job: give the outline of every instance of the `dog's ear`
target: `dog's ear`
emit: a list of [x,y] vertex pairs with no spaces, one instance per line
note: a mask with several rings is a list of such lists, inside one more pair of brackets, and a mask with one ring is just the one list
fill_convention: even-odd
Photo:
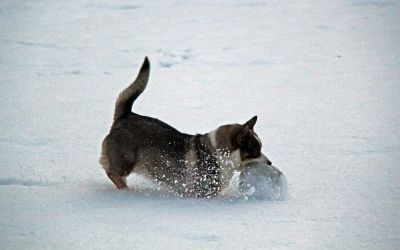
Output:
[[256,116],[252,118],[244,124],[240,126],[240,128],[239,132],[236,136],[236,143],[241,146],[245,143],[246,137],[247,139],[249,132],[250,134],[250,129],[253,129],[254,124],[256,123],[257,117],[258,116]]
[[252,130],[257,120],[257,116],[255,116],[241,126],[240,124],[240,128],[238,132],[235,136],[233,140],[233,144],[235,145],[242,146],[244,145],[247,139],[250,132],[250,130]]
[[247,126],[251,129],[253,129],[255,124],[257,120],[257,116],[255,116],[252,118],[243,125],[243,127],[246,127]]
[[[236,137],[236,143],[239,145],[243,145],[246,139],[246,138],[250,131],[250,128],[248,124],[247,123],[243,125],[242,125],[239,131],[239,132]],[[253,125],[254,127],[254,124]]]

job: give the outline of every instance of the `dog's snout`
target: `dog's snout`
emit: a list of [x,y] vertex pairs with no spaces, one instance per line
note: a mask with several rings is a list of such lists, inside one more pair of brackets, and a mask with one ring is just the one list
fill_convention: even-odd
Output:
[[262,155],[262,160],[265,164],[270,165],[272,165],[272,162],[264,155]]

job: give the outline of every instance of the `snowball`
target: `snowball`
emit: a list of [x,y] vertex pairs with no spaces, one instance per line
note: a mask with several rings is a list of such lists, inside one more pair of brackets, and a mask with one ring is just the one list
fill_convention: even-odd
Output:
[[261,163],[254,162],[246,165],[241,172],[239,179],[239,187],[241,192],[246,199],[269,200],[282,200],[285,198],[287,190],[287,184],[286,180],[284,176],[280,170],[274,166]]

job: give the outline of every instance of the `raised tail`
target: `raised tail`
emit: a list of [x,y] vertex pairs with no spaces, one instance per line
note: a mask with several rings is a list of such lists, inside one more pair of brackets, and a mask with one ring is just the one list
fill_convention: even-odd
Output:
[[133,103],[137,98],[144,90],[146,88],[149,77],[150,69],[150,65],[149,61],[146,56],[137,77],[133,83],[132,83],[120,93],[117,99],[115,104],[114,121],[117,120],[130,113],[132,108]]

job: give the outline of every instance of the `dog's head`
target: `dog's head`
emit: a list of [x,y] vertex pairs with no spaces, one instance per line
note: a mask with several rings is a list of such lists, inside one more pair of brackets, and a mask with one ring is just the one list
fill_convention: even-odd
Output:
[[229,157],[235,162],[235,165],[241,165],[248,162],[252,161],[256,161],[266,163],[270,165],[272,164],[261,152],[262,145],[261,141],[257,135],[254,130],[254,126],[257,120],[257,116],[255,116],[243,124],[231,124],[222,126],[217,129],[209,134],[210,139],[214,147],[218,150],[222,152]]

